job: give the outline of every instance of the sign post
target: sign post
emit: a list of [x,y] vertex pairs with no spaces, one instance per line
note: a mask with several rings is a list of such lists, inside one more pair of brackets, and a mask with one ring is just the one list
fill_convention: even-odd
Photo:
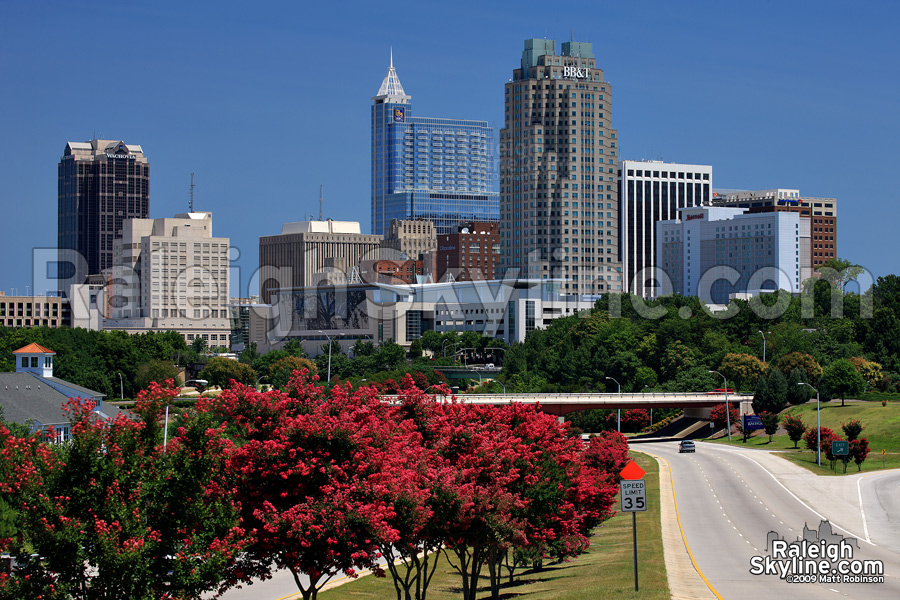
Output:
[[846,473],[846,469],[849,456],[849,442],[844,440],[834,440],[832,443],[832,453],[835,457],[842,456],[843,468],[844,468],[843,472]]
[[645,482],[642,478],[645,473],[632,459],[620,473],[620,488],[621,508],[622,512],[632,512],[634,568],[634,578],[635,592],[639,591],[638,576],[636,521],[636,512],[642,512],[647,510]]
[[884,449],[882,450],[883,464],[883,468],[885,468],[885,466],[886,450]]

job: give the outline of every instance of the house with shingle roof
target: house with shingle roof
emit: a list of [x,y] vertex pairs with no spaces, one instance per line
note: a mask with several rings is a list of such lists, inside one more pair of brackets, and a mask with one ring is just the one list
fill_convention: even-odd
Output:
[[71,398],[79,398],[90,403],[97,417],[104,420],[118,416],[123,411],[103,401],[105,394],[53,377],[53,363],[54,351],[34,342],[13,352],[16,366],[16,372],[0,373],[0,402],[5,420],[29,425],[30,431],[53,429],[56,441],[67,441],[70,436],[70,422],[62,406]]

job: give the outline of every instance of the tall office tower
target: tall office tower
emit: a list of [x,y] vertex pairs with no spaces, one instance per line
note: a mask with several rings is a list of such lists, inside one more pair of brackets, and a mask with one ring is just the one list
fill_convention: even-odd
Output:
[[120,239],[124,220],[134,218],[147,218],[149,214],[149,165],[140,145],[130,145],[120,141],[94,139],[84,143],[68,142],[58,166],[58,218],[59,290],[67,294],[69,284],[82,284],[88,275],[99,274],[112,266],[115,242]]
[[505,87],[505,125],[500,134],[501,265],[506,277],[564,278],[563,291],[591,295],[623,290],[622,268],[618,258],[618,192],[616,182],[617,131],[611,127],[611,86],[603,79],[603,71],[597,68],[591,44],[571,41],[562,44],[562,52],[557,56],[553,39],[526,39],[520,66]]
[[176,215],[172,218],[126,220],[123,224],[123,232],[115,253],[112,293],[108,297],[107,318],[103,322],[104,329],[119,329],[134,333],[156,330],[176,330],[190,343],[197,337],[203,338],[212,346],[228,346],[231,333],[229,314],[229,238],[212,236],[212,212],[191,212]]
[[619,218],[619,251],[625,275],[626,290],[636,295],[649,298],[658,296],[658,284],[653,271],[658,265],[656,259],[656,222],[677,219],[677,209],[709,205],[711,200],[712,178],[712,167],[707,165],[695,165],[668,163],[657,161],[626,161],[619,162],[618,175],[619,196],[621,203]]
[[404,93],[391,59],[389,70],[376,96],[372,98],[372,232],[377,235],[386,235],[391,220],[425,219],[433,222],[437,234],[450,234],[461,221],[497,221],[499,217],[498,196],[494,187],[493,130],[486,121],[464,120],[413,116],[412,97]]

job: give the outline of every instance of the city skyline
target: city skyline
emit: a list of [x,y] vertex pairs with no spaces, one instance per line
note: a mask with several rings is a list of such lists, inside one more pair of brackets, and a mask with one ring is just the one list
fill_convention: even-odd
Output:
[[[35,293],[31,260],[21,250],[56,247],[56,167],[66,142],[105,138],[140,144],[153,163],[151,219],[186,211],[191,173],[196,172],[195,209],[214,212],[218,230],[239,250],[240,286],[232,295],[253,293],[259,237],[318,212],[319,184],[325,188],[324,216],[342,220],[353,214],[367,232],[370,212],[370,97],[381,81],[391,48],[403,81],[425,113],[455,118],[483,118],[498,131],[503,122],[503,88],[527,38],[576,39],[594,44],[597,63],[616,90],[614,125],[619,132],[619,158],[713,165],[717,187],[737,189],[797,188],[806,196],[835,197],[843,208],[837,254],[869,269],[876,277],[898,271],[890,253],[881,252],[877,241],[890,235],[891,216],[900,216],[889,188],[864,174],[890,171],[894,151],[889,142],[900,129],[893,109],[899,88],[884,76],[895,70],[900,54],[890,28],[900,14],[894,6],[876,3],[852,14],[836,3],[824,3],[812,14],[798,6],[721,7],[711,3],[625,7],[582,6],[555,16],[542,11],[468,4],[440,7],[399,4],[389,14],[358,2],[340,10],[276,3],[273,12],[246,15],[243,6],[225,2],[216,13],[173,3],[82,7],[50,2],[51,10],[21,4],[2,7],[1,75],[9,91],[0,101],[8,118],[4,129],[11,141],[0,150],[0,182],[8,226],[0,250],[21,260],[7,262],[0,289]],[[98,80],[85,80],[82,65],[66,58],[88,30],[107,66]],[[600,20],[606,25],[572,31],[571,26]]]

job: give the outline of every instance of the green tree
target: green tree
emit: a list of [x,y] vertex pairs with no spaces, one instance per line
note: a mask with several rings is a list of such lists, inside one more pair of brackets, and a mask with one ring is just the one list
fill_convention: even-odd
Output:
[[864,272],[864,268],[847,260],[836,257],[828,260],[816,268],[823,278],[831,283],[840,290],[844,290],[849,282],[855,280],[860,274]]
[[774,435],[777,431],[779,426],[779,419],[777,414],[766,412],[758,414],[763,424],[765,433],[769,436],[769,442],[771,442]]
[[845,398],[849,395],[857,395],[863,392],[865,388],[865,381],[863,377],[849,360],[845,359],[840,359],[829,364],[823,371],[822,377],[831,396],[839,396],[842,402],[841,406],[845,406]]
[[230,381],[233,380],[246,385],[254,385],[258,377],[256,371],[247,365],[229,358],[219,357],[213,357],[207,363],[205,367],[199,374],[199,378],[206,380],[213,386],[218,386],[224,389],[229,387]]
[[201,355],[208,349],[208,345],[207,340],[203,339],[201,336],[197,336],[191,343],[191,348],[197,355]]
[[311,377],[317,373],[317,365],[308,359],[297,356],[291,355],[282,358],[273,364],[269,370],[269,383],[275,388],[282,388],[286,385],[293,375],[293,371],[300,371],[306,369]]
[[798,367],[791,371],[787,386],[787,400],[789,404],[796,405],[803,404],[809,400],[813,392],[807,385],[800,385],[807,383],[805,371],[802,368]]
[[135,385],[140,389],[148,389],[151,382],[156,382],[162,384],[168,379],[173,380],[176,385],[180,385],[180,381],[178,371],[174,365],[169,361],[158,359],[153,359],[138,366],[137,372],[135,378]]
[[416,339],[411,342],[409,352],[409,357],[414,360],[422,357],[423,353],[423,347],[421,339]]
[[405,361],[406,352],[403,347],[392,340],[388,339],[379,346],[377,354],[377,360],[380,370],[389,370],[394,369]]
[[250,342],[245,348],[239,355],[239,361],[245,364],[252,365],[254,361],[261,357],[258,351],[256,342]]
[[306,358],[308,355],[301,341],[297,339],[291,339],[286,342],[282,349],[290,355],[303,358]]
[[724,357],[718,369],[728,380],[733,382],[735,390],[739,391],[745,381],[755,381],[766,372],[767,368],[766,364],[754,356],[748,354],[730,353]]
[[778,368],[785,376],[789,376],[792,371],[796,368],[800,368],[804,370],[808,382],[815,386],[817,383],[822,373],[822,368],[819,364],[811,355],[798,352],[794,352],[785,355],[780,358],[778,362]]

